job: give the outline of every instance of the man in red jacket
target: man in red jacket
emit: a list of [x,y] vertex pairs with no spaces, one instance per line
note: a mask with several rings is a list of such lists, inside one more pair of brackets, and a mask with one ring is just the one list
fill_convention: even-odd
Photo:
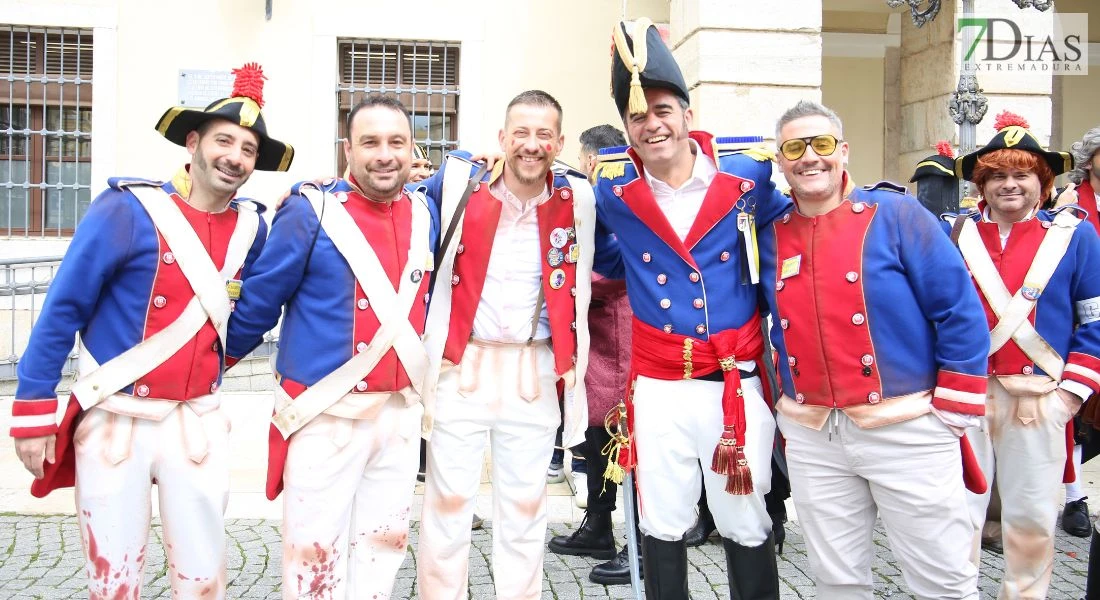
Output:
[[[20,460],[36,477],[31,494],[42,496],[57,488],[73,486],[91,598],[140,598],[151,515],[150,492],[156,482],[173,598],[224,598],[226,581],[223,515],[229,495],[229,422],[220,410],[220,386],[226,343],[226,322],[267,236],[261,206],[236,194],[255,170],[286,171],[293,157],[293,148],[269,137],[261,111],[263,72],[254,64],[240,69],[231,95],[200,110],[171,106],[155,127],[167,140],[186,148],[192,159],[168,182],[113,177],[82,220],[65,255],[19,365],[11,431]],[[76,333],[79,337],[78,374],[60,426],[55,419],[61,368],[72,351]]]

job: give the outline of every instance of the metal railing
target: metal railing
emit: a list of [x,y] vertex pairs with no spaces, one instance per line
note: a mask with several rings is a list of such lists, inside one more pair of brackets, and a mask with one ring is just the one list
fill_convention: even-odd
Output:
[[[31,331],[40,314],[46,293],[53,280],[62,257],[52,256],[0,260],[0,379],[14,379],[16,375],[16,366],[27,345]],[[75,371],[75,350],[63,369],[65,376]]]
[[[32,328],[39,318],[46,295],[62,260],[60,256],[0,260],[0,380],[12,380],[16,378],[16,367],[27,346]],[[254,357],[270,356],[276,349],[278,344],[278,328],[264,335],[264,342],[249,356]],[[64,366],[62,376],[75,374],[77,352],[74,339],[74,348]]]

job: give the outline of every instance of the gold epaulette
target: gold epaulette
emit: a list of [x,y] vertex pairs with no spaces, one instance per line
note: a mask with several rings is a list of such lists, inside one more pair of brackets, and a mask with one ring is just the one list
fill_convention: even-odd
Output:
[[717,156],[727,156],[733,154],[745,154],[760,162],[775,160],[775,151],[770,145],[757,141],[739,141],[733,142],[714,143],[714,148]]
[[594,179],[602,178],[611,179],[615,179],[624,176],[627,163],[629,160],[629,155],[625,152],[610,154],[602,154],[598,156],[596,165],[594,169]]

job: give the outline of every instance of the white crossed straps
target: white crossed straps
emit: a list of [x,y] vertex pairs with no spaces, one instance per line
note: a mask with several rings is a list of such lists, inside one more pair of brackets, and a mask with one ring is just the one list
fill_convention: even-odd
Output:
[[237,223],[229,241],[223,268],[219,271],[192,227],[170,196],[159,187],[134,185],[128,188],[145,208],[157,230],[163,235],[185,277],[195,293],[180,316],[171,324],[101,366],[81,343],[78,379],[71,389],[84,409],[95,406],[164,363],[189,341],[209,320],[216,329],[224,348],[227,323],[231,310],[226,284],[242,267],[259,229],[259,216],[255,210],[242,207],[238,212]]
[[394,289],[376,254],[342,203],[329,194],[317,189],[303,189],[302,193],[310,202],[320,220],[321,226],[349,266],[356,280],[371,300],[371,305],[381,325],[366,349],[353,357],[304,391],[292,401],[278,409],[272,421],[285,439],[336,403],[371,372],[391,347],[396,351],[415,391],[421,395],[429,368],[428,353],[408,318],[424,277],[428,277],[433,266],[433,258],[429,243],[430,214],[424,198],[418,194],[409,196],[412,202],[412,232],[407,262],[400,279],[399,289]]
[[[1001,348],[1011,339],[1015,341],[1022,351],[1053,379],[1060,380],[1065,366],[1063,358],[1042,338],[1028,319],[1042,290],[1046,286],[1067,250],[1075,229],[1081,219],[1065,210],[1057,214],[1044,237],[1024,279],[1024,286],[1013,295],[1009,293],[981,239],[975,223],[970,219],[964,222],[959,238],[959,248],[979,288],[999,320],[991,332],[990,356]],[[1034,288],[1035,293],[1024,294],[1028,288]]]

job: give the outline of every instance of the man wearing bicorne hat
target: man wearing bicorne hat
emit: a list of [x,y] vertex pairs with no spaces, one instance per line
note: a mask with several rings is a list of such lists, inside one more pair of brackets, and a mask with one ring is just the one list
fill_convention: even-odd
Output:
[[[1019,116],[1004,112],[997,117],[995,137],[985,146],[956,160],[956,175],[973,182],[982,194],[977,210],[955,228],[958,246],[980,293],[990,332],[989,384],[985,416],[980,425],[967,431],[986,476],[995,475],[1000,498],[1005,567],[998,598],[1046,598],[1053,568],[1055,532],[1063,473],[1073,474],[1067,466],[1067,443],[1072,449],[1072,428],[1066,426],[1085,400],[1100,389],[1100,240],[1076,205],[1042,211],[1041,205],[1051,197],[1055,177],[1073,168],[1069,153],[1045,150]],[[989,495],[971,496],[971,509],[975,524],[983,519]],[[973,560],[978,564],[977,542]]]
[[[113,177],[80,224],[52,284],[21,362],[11,431],[19,457],[36,478],[31,493],[41,497],[55,489],[75,485],[75,499],[92,598],[139,597],[151,519],[150,489],[156,483],[173,596],[223,598],[226,586],[223,515],[229,491],[228,421],[219,408],[227,322],[267,234],[260,204],[235,196],[254,170],[285,171],[293,160],[293,148],[270,137],[261,113],[263,74],[258,64],[238,68],[232,95],[201,109],[171,107],[155,126],[160,135],[187,149],[193,159],[168,182]],[[56,387],[77,333],[79,337],[78,375],[61,425],[55,424]]]
[[408,110],[395,98],[372,94],[350,110],[344,149],[349,169],[345,178],[323,185],[307,181],[296,185],[275,214],[269,241],[255,265],[230,324],[231,341],[227,353],[231,359],[245,356],[282,317],[280,348],[275,365],[276,399],[270,437],[267,494],[271,500],[284,491],[282,590],[284,598],[387,598],[406,552],[418,457],[422,390],[428,371],[428,356],[419,336],[423,335],[438,224],[435,209],[422,194],[405,190],[414,147]]
[[621,159],[601,167],[596,185],[600,221],[617,234],[624,262],[628,297],[633,311],[631,372],[627,402],[633,444],[620,450],[620,464],[636,469],[647,598],[688,599],[685,533],[695,523],[695,506],[702,486],[725,548],[731,596],[746,599],[779,598],[772,524],[764,501],[771,484],[770,471],[775,425],[760,379],[763,342],[759,309],[756,229],[779,216],[790,203],[770,182],[771,168],[767,155],[690,128],[693,116],[683,75],[656,28],[645,18],[631,25],[623,21],[614,27],[612,93],[631,145]]
[[[511,600],[541,599],[546,526],[547,465],[551,458],[556,430],[564,415],[563,444],[569,448],[583,440],[588,415],[583,382],[588,355],[587,319],[592,267],[595,253],[595,201],[586,178],[577,172],[558,175],[550,169],[563,144],[561,105],[541,89],[519,93],[509,102],[498,138],[504,157],[490,172],[453,152],[425,184],[429,196],[441,206],[443,236],[425,338],[438,380],[428,387],[424,433],[428,440],[427,474],[417,558],[417,596],[426,600],[466,599],[469,582],[470,526],[482,470],[486,441],[492,448],[493,532],[492,568],[496,597]],[[558,405],[559,380],[564,392],[563,409]],[[612,248],[604,253],[610,264],[616,259]]]
[[778,425],[784,435],[793,499],[803,532],[818,597],[843,600],[873,598],[873,529],[881,517],[910,593],[923,600],[978,599],[977,569],[968,562],[972,530],[964,485],[983,487],[980,477],[965,479],[979,470],[961,433],[983,411],[987,341],[981,332],[980,306],[964,265],[934,216],[900,186],[887,182],[857,188],[846,169],[849,153],[841,119],[820,103],[802,101],[783,113],[776,128],[779,167],[790,185],[794,207],[760,234],[762,273],[768,284],[763,288],[773,315],[772,340],[777,351],[782,394],[776,404]]
[[408,177],[408,183],[418,183],[430,177],[432,173],[432,164],[429,156],[423,146],[415,143],[412,148],[412,160]]
[[957,212],[959,208],[959,182],[954,173],[954,150],[948,141],[941,141],[936,144],[937,153],[920,161],[909,182],[919,184],[915,195],[924,207],[937,216],[946,212]]

